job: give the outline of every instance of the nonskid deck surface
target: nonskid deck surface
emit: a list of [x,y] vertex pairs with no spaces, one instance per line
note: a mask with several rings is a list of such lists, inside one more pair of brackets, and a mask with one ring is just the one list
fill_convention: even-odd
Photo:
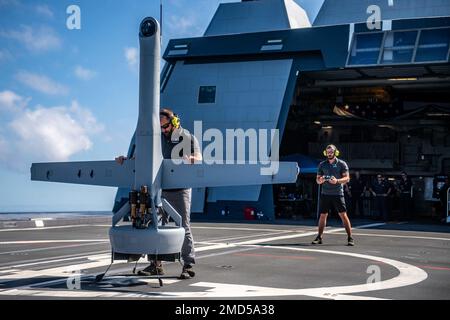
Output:
[[[14,229],[0,229],[0,299],[165,299],[396,299],[450,299],[450,231],[447,226],[407,223],[374,223],[370,221],[353,221],[356,246],[352,247],[347,246],[347,236],[339,221],[331,220],[324,236],[322,245],[310,245],[316,234],[315,222],[296,225],[241,223],[193,223],[193,233],[196,244],[196,276],[188,280],[180,280],[181,266],[179,262],[165,262],[161,286],[157,277],[147,277],[133,274],[134,263],[116,261],[102,282],[95,283],[95,276],[104,272],[111,261],[110,245],[108,238],[108,225],[103,224]],[[137,270],[143,269],[148,263],[144,258],[137,263]]]

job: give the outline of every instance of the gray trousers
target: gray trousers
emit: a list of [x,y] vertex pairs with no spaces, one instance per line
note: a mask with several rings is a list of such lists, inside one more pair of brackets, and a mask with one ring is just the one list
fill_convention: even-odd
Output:
[[185,236],[181,252],[181,256],[184,265],[195,264],[195,254],[194,243],[190,223],[190,215],[191,205],[192,189],[180,189],[182,190],[170,191],[162,191],[162,197],[166,199],[182,217],[182,226],[185,230]]

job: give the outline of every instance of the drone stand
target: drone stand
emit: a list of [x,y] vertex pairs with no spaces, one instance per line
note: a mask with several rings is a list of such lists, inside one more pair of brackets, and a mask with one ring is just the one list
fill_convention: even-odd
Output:
[[95,281],[96,283],[100,283],[104,278],[107,273],[111,267],[113,263],[113,257],[111,262],[104,273],[100,274],[95,277]]
[[[182,245],[184,241],[185,231],[181,226],[181,217],[175,209],[163,198],[162,203],[164,210],[174,221],[176,226],[165,225],[163,217],[162,225],[158,225],[158,218],[157,214],[160,210],[152,205],[151,211],[152,221],[156,221],[156,223],[151,223],[145,228],[138,228],[129,224],[117,226],[117,224],[130,210],[135,204],[126,203],[112,218],[112,226],[109,233],[112,250],[111,263],[104,273],[97,275],[95,279],[97,283],[101,282],[111,267],[115,260],[126,260],[129,262],[136,262],[133,269],[132,274],[136,274],[137,263],[141,257],[147,255],[149,261],[173,261],[180,260],[180,253]],[[157,275],[160,287],[164,286],[160,275]]]
[[[123,260],[124,255],[118,254],[114,254],[116,253],[112,252],[112,257],[111,262],[107,268],[105,272],[100,274],[95,277],[95,283],[99,283],[103,281],[104,280],[106,275],[110,269],[114,262],[114,257],[116,257],[120,256],[118,260]],[[155,255],[151,257],[156,259],[153,260],[164,261],[175,261],[177,258],[181,265],[181,261],[178,253],[174,255],[170,255],[173,257],[172,259],[168,258],[169,254],[162,257]],[[122,276],[126,277],[136,275],[136,270],[139,259],[137,259],[134,266],[132,271],[132,275],[127,274]],[[160,288],[164,286],[163,282],[162,275],[157,274],[154,278],[158,279],[159,284]],[[134,256],[133,256],[132,256],[127,259],[134,258]]]

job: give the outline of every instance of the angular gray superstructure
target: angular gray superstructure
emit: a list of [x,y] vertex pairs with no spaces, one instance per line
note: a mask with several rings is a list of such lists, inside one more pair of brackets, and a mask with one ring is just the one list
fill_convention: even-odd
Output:
[[248,1],[220,4],[215,14],[205,32],[203,36],[214,36],[227,34],[244,33],[259,32],[310,27],[311,24],[305,10],[298,5],[292,0],[258,0],[256,1]]
[[[173,109],[182,116],[183,125],[192,132],[195,120],[202,120],[203,131],[213,128],[221,131],[225,137],[226,129],[239,128],[245,130],[251,129],[281,129],[283,122],[280,116],[290,100],[288,85],[297,72],[293,68],[293,57],[282,59],[267,59],[251,61],[206,61],[209,63],[186,63],[179,61],[172,65],[167,65],[169,75],[163,83],[161,97],[162,105]],[[306,29],[312,26],[305,10],[292,0],[258,0],[220,4],[204,34],[207,39],[215,39],[219,36],[238,34],[250,34],[278,30]],[[240,201],[257,201],[262,197],[267,203],[266,207],[271,207],[271,186],[266,186],[266,197],[261,184],[242,187],[209,187],[206,198],[205,190],[195,189],[193,193],[193,212],[203,212],[205,203],[212,203],[223,200]],[[199,103],[197,95],[200,87],[213,86],[217,88],[215,103]],[[275,37],[261,43],[261,52],[274,53],[284,46],[281,39]],[[186,49],[172,50],[173,54],[189,52],[189,44]],[[265,212],[270,216],[269,210]]]

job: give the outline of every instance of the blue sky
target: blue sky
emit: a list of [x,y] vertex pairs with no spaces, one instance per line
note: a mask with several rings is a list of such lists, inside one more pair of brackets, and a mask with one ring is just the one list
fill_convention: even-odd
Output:
[[[159,17],[159,0],[84,0],[80,1],[52,0],[45,1],[25,0],[0,0],[0,212],[43,211],[111,210],[116,189],[112,188],[38,182],[30,181],[29,169],[32,162],[92,160],[108,160],[126,152],[137,121],[138,91],[138,39],[137,34],[140,21],[146,16]],[[163,32],[163,51],[169,39],[201,36],[205,30],[220,3],[238,1],[210,0],[163,0],[164,9]],[[66,27],[67,7],[74,4],[81,8],[81,30],[70,30]],[[296,0],[307,12],[312,22],[315,17],[323,0]]]

